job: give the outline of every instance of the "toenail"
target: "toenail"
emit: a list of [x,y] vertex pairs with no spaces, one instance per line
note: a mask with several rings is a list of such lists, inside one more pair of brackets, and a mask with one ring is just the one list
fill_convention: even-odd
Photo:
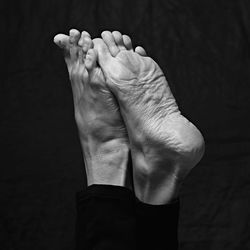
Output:
[[105,35],[110,32],[108,31],[104,31],[100,34],[103,35]]
[[91,37],[89,33],[85,31],[83,31],[82,34],[82,36],[86,36]]
[[115,38],[119,38],[119,40],[122,39],[122,34],[118,31],[113,31],[112,33]]
[[69,32],[70,36],[74,36],[76,34],[75,30],[70,30],[70,34]]

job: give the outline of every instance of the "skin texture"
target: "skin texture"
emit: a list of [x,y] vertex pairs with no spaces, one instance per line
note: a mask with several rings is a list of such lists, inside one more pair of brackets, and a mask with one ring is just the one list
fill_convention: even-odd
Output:
[[80,141],[82,146],[88,185],[95,184],[104,184],[131,187],[128,181],[127,164],[129,148],[128,141],[127,132],[116,101],[113,95],[108,89],[101,69],[96,65],[97,54],[93,47],[93,42],[90,36],[87,32],[81,32],[71,29],[69,36],[61,34],[55,36],[54,41],[59,47],[63,49],[71,83],[74,102],[75,117],[79,132]]
[[55,43],[65,51],[65,59],[68,69],[73,91],[76,122],[78,126],[83,152],[88,182],[88,185],[95,184],[104,184],[131,187],[128,183],[127,163],[129,146],[131,150],[133,165],[134,190],[136,195],[141,201],[151,204],[163,204],[171,202],[178,196],[180,186],[188,173],[200,160],[204,152],[204,140],[198,129],[184,117],[181,114],[163,73],[157,63],[147,56],[145,50],[141,47],[137,47],[133,50],[131,39],[117,31],[112,32],[106,31],[102,33],[102,39],[98,38],[92,40],[87,32],[80,33],[76,30],[71,30],[69,36],[59,34],[54,39]]
[[202,136],[198,129],[181,114],[164,75],[158,64],[144,53],[139,54],[133,51],[132,47],[127,47],[119,32],[112,32],[106,31],[102,33],[102,39],[95,39],[94,46],[98,53],[98,61],[104,73],[108,87],[118,100],[122,116],[126,125],[129,137],[133,163],[135,192],[138,198],[144,202],[152,204],[161,204],[170,202],[178,196],[180,186],[186,176],[190,171],[200,160],[204,152],[204,141]]

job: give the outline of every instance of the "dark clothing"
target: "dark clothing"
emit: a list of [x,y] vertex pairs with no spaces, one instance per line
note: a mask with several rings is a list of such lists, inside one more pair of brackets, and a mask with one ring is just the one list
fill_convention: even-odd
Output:
[[179,207],[179,202],[166,205],[150,205],[142,203],[136,199],[132,191],[124,187],[105,185],[93,185],[88,187],[85,191],[77,194],[77,229],[76,240],[77,250],[135,250],[146,249],[157,250],[169,249],[173,250],[178,249],[177,235]]

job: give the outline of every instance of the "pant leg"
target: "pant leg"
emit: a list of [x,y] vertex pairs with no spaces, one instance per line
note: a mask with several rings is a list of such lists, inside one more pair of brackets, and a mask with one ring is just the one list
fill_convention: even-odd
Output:
[[76,234],[76,250],[135,250],[136,245],[135,236],[135,231],[136,227],[135,222],[135,198],[133,192],[126,188],[117,186],[105,185],[93,185],[88,187],[86,191],[78,194],[77,199],[77,211]]
[[179,208],[179,200],[171,204],[163,205],[151,205],[147,204],[137,201],[136,205],[136,209],[137,229],[136,228],[137,236],[137,250],[178,250],[178,230]]

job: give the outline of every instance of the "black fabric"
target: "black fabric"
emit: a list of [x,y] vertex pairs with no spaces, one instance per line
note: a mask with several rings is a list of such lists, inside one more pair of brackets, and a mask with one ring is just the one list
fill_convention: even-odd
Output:
[[118,249],[123,250],[132,249],[130,250],[136,249],[135,242],[136,238],[135,231],[136,227],[135,208],[135,198],[133,192],[123,187],[104,185],[92,185],[84,192],[78,194],[77,201],[77,208],[78,212],[77,221],[76,240],[77,250],[84,250],[82,249],[91,250],[93,249],[98,250],[116,250]]
[[164,250],[169,249],[174,250],[178,250],[178,229],[179,203],[178,201],[172,204],[164,205],[149,205],[136,200],[133,192],[124,187],[105,185],[91,185],[83,192],[77,194],[77,214],[76,237],[76,250],[110,250],[114,249],[125,250],[153,250]]
[[59,32],[67,33],[71,27],[89,31],[93,37],[100,36],[100,32],[106,29],[120,31],[131,36],[134,45],[142,45],[150,56],[157,61],[165,73],[182,113],[200,129],[206,141],[206,154],[197,167],[193,169],[183,185],[180,199],[179,238],[180,250],[250,250],[250,232],[249,228],[250,212],[250,146],[250,121],[249,117],[250,103],[250,55],[249,51],[250,37],[250,1],[244,0],[110,0],[15,0],[11,1],[0,0],[1,18],[1,42],[0,125],[1,162],[0,187],[0,248],[6,250],[71,250],[75,243],[75,224],[76,218],[75,193],[85,188],[85,177],[80,144],[74,118],[72,95],[67,71],[61,51],[52,42],[53,36]]
[[153,250],[151,249],[160,250],[178,250],[178,233],[179,211],[179,200],[176,201],[170,204],[162,205],[154,205],[146,204],[137,200],[136,207],[136,231],[137,249],[146,250]]

